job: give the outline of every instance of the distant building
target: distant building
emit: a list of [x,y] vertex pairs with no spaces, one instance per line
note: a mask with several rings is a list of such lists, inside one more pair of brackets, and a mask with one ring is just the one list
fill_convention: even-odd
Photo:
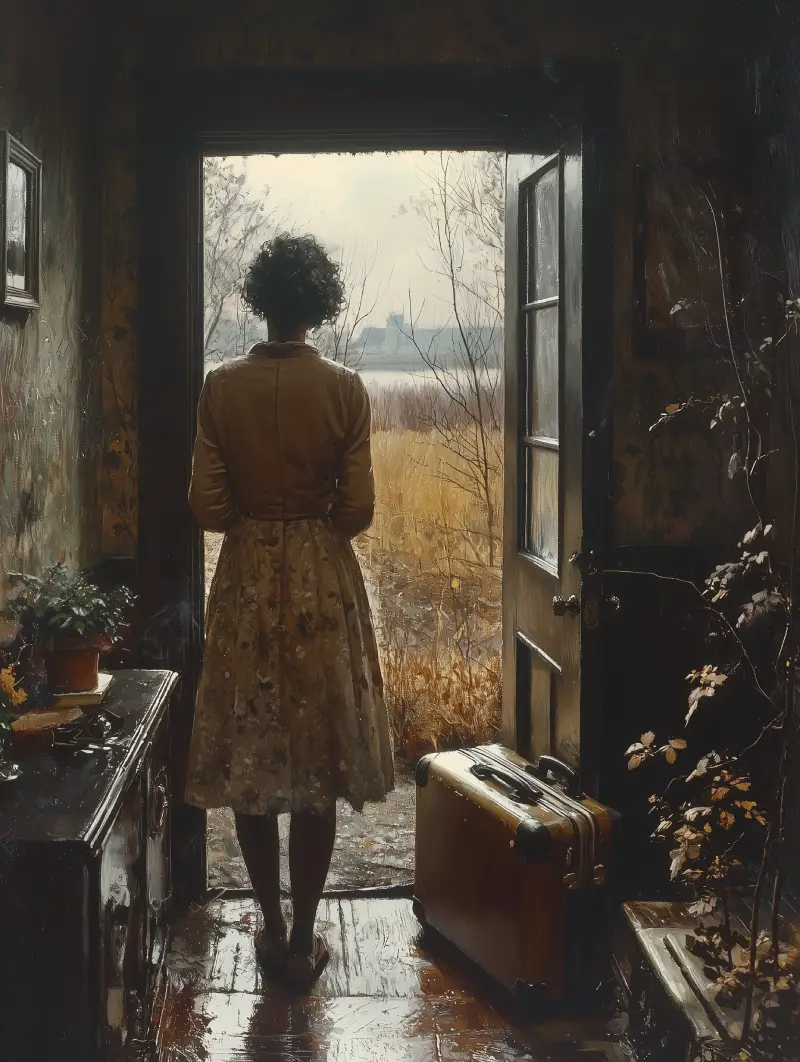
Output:
[[[364,328],[354,343],[354,349],[359,352],[361,368],[370,369],[412,369],[421,367],[420,351],[445,366],[458,362],[458,352],[464,350],[464,341],[458,326],[422,327],[412,326],[410,322],[406,322],[403,313],[393,313],[388,316],[385,327],[369,326]],[[465,327],[464,337],[474,351],[486,351],[490,356],[498,359],[502,356],[503,338],[502,328],[473,328]]]
[[[444,368],[463,363],[457,353],[463,350],[463,341],[458,328],[453,326],[427,327],[412,327],[401,312],[388,315],[385,326],[366,326],[349,345],[348,363],[365,370],[413,372],[425,368],[420,351]],[[267,324],[251,317],[241,319],[228,311],[219,323],[212,347],[205,355],[206,372],[225,361],[244,355],[254,342],[267,339]],[[487,328],[466,330],[466,339],[474,351],[487,351],[488,361],[502,362],[503,330]]]

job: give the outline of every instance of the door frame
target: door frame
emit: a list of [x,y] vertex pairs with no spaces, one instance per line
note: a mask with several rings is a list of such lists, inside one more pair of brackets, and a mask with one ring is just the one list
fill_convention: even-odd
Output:
[[[523,150],[544,114],[549,114],[569,86],[581,85],[592,102],[594,143],[607,164],[614,110],[613,78],[609,68],[592,64],[567,68],[548,62],[521,68],[487,69],[479,68],[371,70],[277,70],[142,74],[139,89],[138,177],[139,181],[139,308],[137,336],[139,458],[139,568],[140,612],[150,637],[140,638],[140,663],[180,671],[183,680],[173,719],[173,778],[175,809],[173,856],[175,896],[180,902],[194,899],[205,891],[205,814],[180,802],[202,653],[203,623],[203,546],[187,502],[196,407],[203,378],[202,333],[202,156],[208,154],[401,150]],[[598,407],[585,410],[585,423],[594,425],[606,441],[588,454],[593,483],[584,500],[595,507],[599,538],[606,526],[609,439],[603,412],[610,370],[611,327],[593,357],[591,395],[602,394]],[[586,288],[585,299],[598,313],[596,320],[610,321],[610,305]],[[611,275],[612,248],[610,215],[602,253],[602,277]]]

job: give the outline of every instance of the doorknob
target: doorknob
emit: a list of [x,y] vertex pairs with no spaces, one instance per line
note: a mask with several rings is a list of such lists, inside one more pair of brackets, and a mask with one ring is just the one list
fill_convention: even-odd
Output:
[[576,595],[571,595],[568,599],[558,596],[554,597],[552,603],[553,612],[555,616],[562,617],[568,612],[576,615],[580,614],[581,608],[580,601]]

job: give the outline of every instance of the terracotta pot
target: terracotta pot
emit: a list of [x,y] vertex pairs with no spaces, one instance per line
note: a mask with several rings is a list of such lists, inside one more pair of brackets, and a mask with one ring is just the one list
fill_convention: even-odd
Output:
[[88,642],[77,640],[58,640],[44,653],[48,677],[48,684],[53,692],[58,694],[77,693],[95,689],[98,684],[99,674],[99,660],[101,648],[97,641]]

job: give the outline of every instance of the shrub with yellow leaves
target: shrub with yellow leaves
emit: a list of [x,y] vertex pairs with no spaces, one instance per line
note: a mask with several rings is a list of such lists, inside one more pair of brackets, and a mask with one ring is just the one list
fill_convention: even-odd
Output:
[[[786,378],[800,328],[800,299],[786,301],[786,332],[776,343],[770,338],[744,355],[737,350],[732,321],[726,318],[730,365],[737,393],[670,404],[651,431],[675,424],[691,424],[715,411],[709,428],[731,445],[730,478],[742,483],[744,500],[754,513],[754,525],[743,534],[732,559],[715,567],[702,587],[694,587],[705,629],[707,661],[685,676],[689,687],[684,715],[686,735],[658,741],[654,731],[647,731],[625,751],[629,770],[657,764],[669,781],[649,802],[660,821],[652,836],[669,845],[671,879],[692,892],[691,914],[699,920],[696,930],[687,940],[687,950],[700,960],[720,1006],[740,1009],[737,1043],[723,1048],[702,1048],[699,1059],[759,1060],[800,1057],[800,961],[781,914],[791,812],[790,779],[798,753],[797,730],[798,670],[800,666],[800,502],[800,453],[791,388],[781,403],[771,401],[771,382],[776,372]],[[767,455],[761,448],[769,424],[756,421],[756,411],[784,418],[784,437],[794,440],[785,470],[791,469],[793,506],[783,513],[783,528],[764,511],[769,497],[761,480]],[[735,923],[735,898],[742,892],[749,897],[748,925]]]

